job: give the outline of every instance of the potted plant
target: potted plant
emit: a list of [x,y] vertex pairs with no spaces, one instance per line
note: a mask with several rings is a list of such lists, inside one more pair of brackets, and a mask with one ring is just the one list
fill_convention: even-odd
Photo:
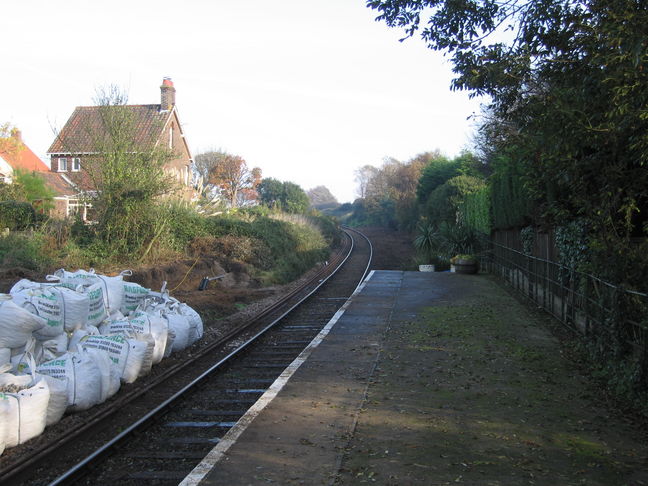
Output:
[[419,256],[418,261],[422,263],[419,264],[419,271],[424,272],[431,272],[435,271],[435,266],[438,262],[438,257],[436,256],[438,245],[438,236],[435,228],[430,224],[425,224],[419,223],[417,226],[418,234],[413,242]]
[[474,255],[470,254],[458,254],[451,259],[452,268],[455,273],[464,274],[473,274],[477,273],[478,269],[478,260]]

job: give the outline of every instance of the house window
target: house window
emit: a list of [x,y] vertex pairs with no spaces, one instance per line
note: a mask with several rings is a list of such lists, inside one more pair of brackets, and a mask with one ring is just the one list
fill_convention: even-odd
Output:
[[170,126],[169,135],[169,148],[172,149],[173,149],[173,133],[174,135],[173,125]]
[[73,158],[72,161],[72,166],[71,170],[74,172],[76,172],[80,171],[81,165],[81,163],[80,158]]
[[92,205],[78,198],[72,197],[67,200],[66,216],[72,216],[78,214],[83,221],[88,221],[88,212],[92,207]]
[[59,158],[58,161],[58,171],[61,172],[65,172],[68,170],[67,165],[67,158]]

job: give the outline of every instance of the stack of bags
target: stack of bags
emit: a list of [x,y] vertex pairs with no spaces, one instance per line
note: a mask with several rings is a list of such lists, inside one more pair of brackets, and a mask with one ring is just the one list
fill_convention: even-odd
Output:
[[0,294],[0,455],[5,448],[18,445],[42,433],[45,427],[58,421],[66,411],[84,410],[104,401],[118,391],[121,383],[131,383],[150,372],[152,366],[171,354],[185,348],[203,336],[203,323],[197,311],[169,296],[163,287],[159,293],[123,279],[131,274],[128,270],[114,277],[97,274],[93,270],[69,272],[62,269],[47,277],[46,284],[23,279],[15,284],[8,294]]

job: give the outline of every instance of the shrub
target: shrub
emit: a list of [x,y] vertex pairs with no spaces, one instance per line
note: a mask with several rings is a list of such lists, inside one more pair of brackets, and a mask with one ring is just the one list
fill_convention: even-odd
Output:
[[[279,216],[276,212],[270,217],[263,216],[264,211],[250,210],[246,209],[230,215],[208,218],[205,225],[207,231],[214,239],[215,247],[227,256],[254,265],[258,276],[267,283],[284,283],[296,278],[319,261],[326,259],[329,249],[328,242],[319,228],[320,218],[300,217],[287,215]],[[322,223],[333,236],[332,222],[322,218]]]
[[193,208],[177,202],[171,202],[160,206],[160,210],[163,214],[163,218],[167,223],[167,239],[168,245],[171,249],[181,251],[185,249],[194,238],[208,235],[205,223],[205,217],[201,215]]
[[24,235],[11,233],[4,236],[0,236],[0,262],[3,267],[21,267],[38,271],[43,271],[53,263],[46,250],[48,239],[43,235],[39,233],[35,233],[30,235]]
[[22,231],[28,229],[36,221],[36,214],[34,209],[30,203],[15,201],[9,200],[11,201],[0,201],[0,227],[7,228],[12,231]]

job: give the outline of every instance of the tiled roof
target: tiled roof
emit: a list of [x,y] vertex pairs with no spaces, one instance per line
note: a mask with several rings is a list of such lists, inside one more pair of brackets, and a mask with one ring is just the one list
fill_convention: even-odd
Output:
[[[90,107],[77,107],[74,111],[61,131],[48,150],[49,154],[94,153],[98,152],[96,140],[105,133],[105,129],[100,110],[106,107],[92,106]],[[127,109],[134,125],[135,135],[135,143],[139,145],[147,145],[157,142],[161,134],[162,130],[172,111],[160,111],[160,105],[128,105],[116,108]]]
[[52,172],[44,172],[39,174],[45,181],[47,187],[53,190],[56,196],[74,196],[80,192],[75,186],[60,173]]
[[15,170],[15,169],[40,172],[45,172],[49,171],[49,167],[28,147],[23,142],[21,146],[18,150],[0,154],[5,161]]

